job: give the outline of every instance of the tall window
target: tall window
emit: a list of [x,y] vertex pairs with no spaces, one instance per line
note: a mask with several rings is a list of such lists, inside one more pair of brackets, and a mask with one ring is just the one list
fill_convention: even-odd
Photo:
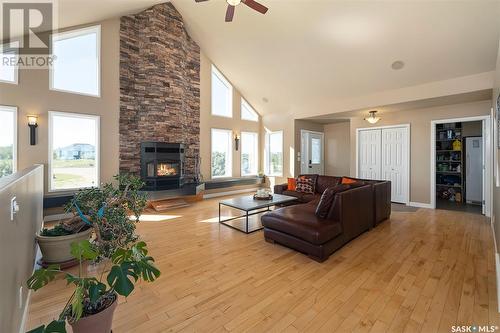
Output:
[[98,186],[99,184],[99,130],[100,118],[96,116],[57,112],[49,112],[49,190],[54,191],[84,188]]
[[222,74],[218,71],[216,67],[212,65],[211,86],[212,86],[212,100],[211,109],[212,115],[219,116],[227,117],[232,118],[232,86]]
[[242,98],[241,101],[241,119],[246,120],[258,122],[258,115],[256,111]]
[[0,106],[0,147],[0,178],[16,172],[17,160],[17,108],[14,107]]
[[241,132],[241,175],[244,176],[257,175],[258,171],[258,133],[250,132]]
[[211,172],[212,178],[228,177],[232,176],[232,130],[216,129],[212,129],[211,136]]
[[[0,45],[0,82],[6,83],[17,84],[18,82],[18,65],[17,67],[18,53],[17,48],[9,48],[7,44],[3,44],[5,45]],[[19,45],[17,42],[13,45]]]
[[54,34],[52,37],[52,44],[53,52],[56,57],[50,71],[50,89],[55,90],[99,97],[100,95],[100,26],[96,26]]
[[277,132],[273,132],[267,133],[266,138],[266,171],[269,176],[283,176],[283,134],[282,130]]

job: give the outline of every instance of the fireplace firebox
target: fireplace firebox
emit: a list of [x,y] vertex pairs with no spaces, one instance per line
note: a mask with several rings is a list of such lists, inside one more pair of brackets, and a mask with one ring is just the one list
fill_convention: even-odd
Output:
[[175,143],[149,142],[143,142],[141,145],[141,176],[146,185],[143,189],[153,191],[175,189],[182,187],[184,183],[183,167],[184,159],[184,152],[185,148],[183,144]]

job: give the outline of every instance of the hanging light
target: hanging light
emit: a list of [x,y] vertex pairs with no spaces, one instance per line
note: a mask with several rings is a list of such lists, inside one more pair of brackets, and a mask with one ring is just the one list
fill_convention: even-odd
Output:
[[376,116],[377,111],[373,110],[375,111],[369,111],[369,117],[363,119],[365,120],[372,124],[376,124],[381,118]]

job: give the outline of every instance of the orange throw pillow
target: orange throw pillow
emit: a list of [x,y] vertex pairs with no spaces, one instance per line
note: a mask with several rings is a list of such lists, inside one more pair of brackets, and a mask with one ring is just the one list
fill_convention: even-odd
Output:
[[352,184],[357,182],[356,180],[344,177],[343,176],[341,183],[342,184]]
[[296,189],[296,179],[294,178],[288,178],[288,181],[287,190],[291,191],[295,191]]

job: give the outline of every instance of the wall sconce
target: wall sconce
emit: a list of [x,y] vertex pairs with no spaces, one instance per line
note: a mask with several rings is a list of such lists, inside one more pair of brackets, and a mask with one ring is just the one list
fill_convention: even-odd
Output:
[[27,116],[28,120],[28,125],[30,129],[30,145],[36,145],[36,129],[38,125],[37,122],[37,116],[32,115],[28,115],[30,116]]
[[235,148],[237,152],[239,150],[239,146],[240,138],[238,135],[239,134],[235,134],[234,138],[235,142]]
[[381,118],[376,116],[377,111],[369,111],[369,117],[363,119],[369,122],[371,124],[376,124]]

